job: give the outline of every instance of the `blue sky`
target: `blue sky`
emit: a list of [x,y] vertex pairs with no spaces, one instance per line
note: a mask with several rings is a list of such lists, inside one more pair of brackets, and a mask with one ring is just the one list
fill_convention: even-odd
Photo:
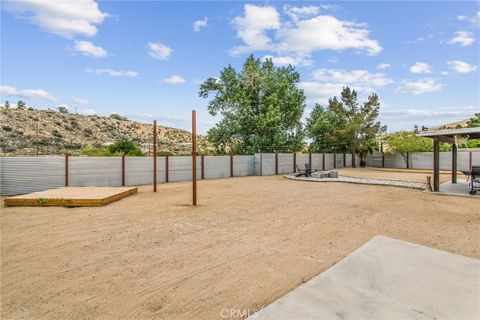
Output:
[[277,64],[292,63],[301,74],[301,85],[307,96],[307,115],[315,102],[325,104],[329,97],[339,94],[342,86],[348,85],[358,90],[362,99],[372,92],[379,94],[382,104],[381,119],[391,131],[412,128],[414,124],[430,126],[461,120],[480,111],[479,2],[418,1],[330,2],[301,1],[289,2],[227,2],[95,1],[65,2],[26,0],[27,1],[1,1],[1,99],[15,103],[20,98],[33,107],[45,108],[66,105],[80,113],[108,115],[115,112],[140,121],[158,120],[160,124],[189,129],[190,110],[197,109],[200,133],[204,133],[216,122],[206,111],[206,100],[198,97],[199,83],[209,77],[218,75],[220,70],[228,64],[240,68],[246,57],[252,53],[259,58],[270,56]]

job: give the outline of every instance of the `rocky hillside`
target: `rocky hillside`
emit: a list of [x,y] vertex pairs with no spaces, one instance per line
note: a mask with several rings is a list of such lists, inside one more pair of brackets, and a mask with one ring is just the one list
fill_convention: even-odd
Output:
[[[59,154],[67,151],[72,154],[79,154],[81,149],[90,146],[100,147],[108,145],[120,139],[131,139],[141,146],[142,150],[147,153],[152,142],[152,125],[128,120],[121,120],[95,115],[89,116],[65,113],[61,113],[55,110],[39,110],[30,108],[25,110],[0,107],[0,137],[1,155],[35,155],[38,149],[39,154]],[[191,134],[187,131],[158,125],[158,133],[159,151],[172,153],[177,155],[190,153],[191,147]],[[198,137],[198,145],[206,145],[203,137]]]

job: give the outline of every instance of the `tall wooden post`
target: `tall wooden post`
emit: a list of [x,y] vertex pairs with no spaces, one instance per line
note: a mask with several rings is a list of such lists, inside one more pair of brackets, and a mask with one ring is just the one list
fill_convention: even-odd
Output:
[[167,154],[165,157],[165,182],[168,183],[169,181],[169,157]]
[[406,168],[409,169],[410,167],[409,160],[410,156],[409,158],[409,152],[407,152],[406,155]]
[[125,154],[122,154],[122,160],[121,158],[122,162],[121,166],[122,174],[122,186],[125,186],[126,182],[125,180],[125,176],[126,172],[125,171],[126,167],[125,158]]
[[440,151],[440,142],[438,137],[434,137],[434,141],[433,168],[433,191],[438,192],[439,190],[440,167],[439,155]]
[[457,146],[454,142],[452,145],[452,178],[451,176],[452,183],[457,183],[457,158],[458,160]]
[[192,205],[195,206],[197,205],[197,171],[196,158],[197,154],[196,137],[196,111],[192,109],[192,194]]
[[382,168],[385,168],[385,154],[382,150]]
[[233,160],[233,154],[230,154],[230,177],[233,177],[234,175],[234,169],[233,164],[234,166],[233,162],[234,158]]
[[352,168],[356,168],[356,162],[355,164],[356,160],[356,156],[355,151],[352,151]]
[[69,186],[69,157],[68,153],[65,153],[65,186]]
[[311,169],[312,167],[312,154],[313,153],[309,152],[309,165]]
[[346,167],[346,155],[344,151],[343,156],[343,167]]
[[156,192],[157,192],[157,123],[155,119],[153,122],[153,191]]
[[335,170],[336,166],[336,154],[334,151],[333,156],[333,167]]
[[325,171],[325,166],[326,168],[325,161],[325,152],[323,152],[322,155],[322,171]]

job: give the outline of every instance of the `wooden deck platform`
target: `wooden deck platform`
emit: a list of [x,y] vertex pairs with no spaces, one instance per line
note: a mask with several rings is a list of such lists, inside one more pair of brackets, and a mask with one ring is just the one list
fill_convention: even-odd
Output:
[[4,202],[6,206],[65,206],[69,207],[92,206],[102,206],[121,199],[138,192],[137,187],[65,187],[61,188],[51,189],[39,192],[5,198]]

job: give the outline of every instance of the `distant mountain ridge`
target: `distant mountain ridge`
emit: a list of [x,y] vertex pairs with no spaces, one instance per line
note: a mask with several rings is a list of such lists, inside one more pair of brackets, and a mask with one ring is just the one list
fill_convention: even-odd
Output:
[[[39,154],[48,155],[68,152],[73,154],[79,153],[81,149],[91,145],[99,147],[108,145],[120,139],[131,139],[141,146],[144,152],[148,153],[148,148],[152,145],[153,133],[153,125],[129,120],[121,120],[103,116],[63,113],[53,110],[24,109],[0,107],[0,150],[2,155],[35,155],[38,149]],[[158,151],[178,155],[189,154],[191,149],[191,133],[185,130],[158,125]],[[196,139],[199,145],[204,145],[205,141],[204,137],[200,136]]]

